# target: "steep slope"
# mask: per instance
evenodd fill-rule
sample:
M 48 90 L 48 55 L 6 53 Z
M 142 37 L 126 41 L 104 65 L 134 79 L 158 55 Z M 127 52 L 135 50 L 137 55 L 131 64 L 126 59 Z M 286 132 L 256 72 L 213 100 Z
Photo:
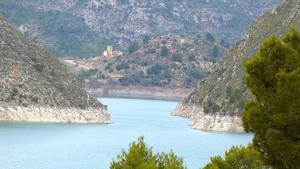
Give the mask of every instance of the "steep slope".
M 66 67 L 62 64 L 46 50 L 38 46 L 34 41 L 24 38 L 22 34 L 12 28 L 5 20 L 2 15 L 0 18 L 0 94 L 0 121 L 19 121 L 50 122 L 65 122 L 88 123 L 109 123 L 110 119 L 105 106 L 98 102 L 87 94 L 82 86 L 76 81 L 72 75 L 68 73 Z
M 246 98 L 251 97 L 245 86 L 244 77 L 243 63 L 245 59 L 249 58 L 257 52 L 260 43 L 267 37 L 274 34 L 274 35 L 281 36 L 285 33 L 292 27 L 300 29 L 300 0 L 285 0 L 282 4 L 260 17 L 251 25 L 250 30 L 243 39 L 226 54 L 214 68 L 213 72 L 207 78 L 200 82 L 197 88 L 181 103 L 177 107 L 172 114 L 174 115 L 187 117 L 195 119 L 193 124 L 193 128 L 204 130 L 229 131 L 242 131 L 240 116 Z
M 15 24 L 16 27 L 21 28 L 24 32 L 41 40 L 47 47 L 60 56 L 92 56 L 104 49 L 102 45 L 108 42 L 104 39 L 112 40 L 113 44 L 117 44 L 124 48 L 132 41 L 140 41 L 145 35 L 154 36 L 165 35 L 171 33 L 178 36 L 182 34 L 195 37 L 198 34 L 205 35 L 206 32 L 210 32 L 216 35 L 220 39 L 224 38 L 231 42 L 239 40 L 246 30 L 249 22 L 277 3 L 279 0 L 175 0 L 169 1 L 151 0 L 63 0 L 0 0 L 0 9 L 4 11 L 10 22 Z

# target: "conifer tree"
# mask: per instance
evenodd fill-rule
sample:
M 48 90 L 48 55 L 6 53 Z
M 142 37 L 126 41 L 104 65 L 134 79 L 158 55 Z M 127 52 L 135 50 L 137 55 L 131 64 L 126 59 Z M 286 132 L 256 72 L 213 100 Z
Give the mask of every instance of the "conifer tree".
M 262 155 L 266 164 L 275 169 L 300 169 L 300 33 L 292 28 L 282 40 L 274 36 L 268 37 L 262 45 L 259 52 L 251 59 L 245 63 L 247 85 L 256 98 L 249 100 L 246 105 L 243 114 L 243 124 L 246 131 L 254 133 L 253 145 Z
M 225 152 L 225 157 L 223 158 L 220 156 L 216 156 L 211 158 L 211 162 L 207 164 L 204 168 L 205 169 L 266 169 L 261 159 L 261 157 L 259 153 L 254 149 L 252 145 L 247 146 L 249 147 L 233 147 L 229 150 Z
M 116 160 L 114 160 L 111 164 L 110 169 L 185 169 L 183 165 L 183 160 L 175 155 L 173 152 L 169 153 L 166 153 L 154 154 L 151 148 L 146 145 L 143 137 L 140 137 L 137 142 L 135 142 L 131 143 L 129 148 L 127 152 L 123 151 L 121 155 L 118 156 Z

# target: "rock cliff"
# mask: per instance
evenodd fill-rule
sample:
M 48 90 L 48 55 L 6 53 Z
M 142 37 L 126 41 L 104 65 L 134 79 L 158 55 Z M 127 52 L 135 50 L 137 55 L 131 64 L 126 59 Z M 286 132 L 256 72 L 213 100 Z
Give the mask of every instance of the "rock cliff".
M 246 59 L 251 57 L 258 51 L 259 45 L 265 38 L 271 35 L 281 36 L 285 33 L 292 27 L 300 29 L 300 0 L 287 0 L 282 2 L 279 6 L 271 10 L 260 17 L 250 26 L 250 30 L 243 39 L 228 52 L 215 66 L 211 74 L 199 83 L 197 88 L 177 106 L 176 110 L 174 110 L 173 115 L 183 116 L 195 119 L 193 126 L 195 128 L 203 130 L 230 131 L 242 131 L 240 118 L 245 100 L 252 96 L 246 88 L 244 81 L 244 75 L 243 64 Z
M 41 48 L 37 43 L 32 40 L 24 38 L 22 34 L 15 30 L 0 14 L 0 121 L 20 121 L 43 122 L 63 122 L 86 123 L 110 123 L 110 117 L 106 110 L 106 106 L 101 104 L 94 98 L 89 96 L 82 87 L 67 70 L 65 66 L 61 63 L 45 49 Z

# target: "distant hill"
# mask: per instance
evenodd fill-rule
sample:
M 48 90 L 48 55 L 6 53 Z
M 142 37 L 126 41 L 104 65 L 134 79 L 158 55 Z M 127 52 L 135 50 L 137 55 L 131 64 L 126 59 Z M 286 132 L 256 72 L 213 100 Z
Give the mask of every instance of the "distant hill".
M 36 42 L 25 38 L 21 33 L 17 31 L 0 15 L 0 87 L 0 121 L 20 121 L 43 122 L 63 122 L 86 123 L 110 123 L 109 115 L 106 111 L 106 107 L 100 103 L 94 98 L 88 95 L 80 84 L 75 79 L 73 75 L 67 72 L 67 68 L 61 63 L 45 49 L 41 48 Z
M 225 55 L 214 67 L 212 72 L 209 76 L 199 83 L 197 88 L 180 104 L 177 107 L 173 114 L 180 116 L 189 117 L 195 119 L 193 127 L 198 129 L 205 130 L 232 131 L 242 131 L 241 122 L 239 118 L 246 98 L 251 97 L 245 85 L 243 65 L 244 61 L 254 55 L 258 51 L 260 43 L 267 37 L 271 35 L 283 36 L 291 27 L 297 28 L 300 31 L 300 0 L 285 0 L 282 4 L 257 19 L 251 26 L 249 31 L 244 38 L 227 53 Z
M 147 86 L 167 88 L 194 88 L 199 81 L 201 79 L 206 76 L 215 61 L 217 61 L 227 49 L 218 42 L 209 41 L 209 39 L 180 37 L 170 35 L 165 37 L 159 37 L 152 39 L 150 39 L 142 44 L 136 44 L 136 51 L 131 52 L 118 57 L 100 57 L 98 60 L 93 58 L 77 62 L 95 69 L 87 71 L 85 70 L 79 73 L 79 79 L 97 79 L 103 83 L 111 83 L 113 82 L 122 86 Z
M 184 35 L 190 37 L 196 37 L 198 34 L 204 37 L 207 32 L 211 33 L 219 40 L 223 39 L 227 41 L 231 44 L 239 40 L 246 31 L 248 27 L 248 23 L 268 9 L 275 5 L 279 0 L 178 0 L 167 1 L 155 0 L 150 1 L 146 0 L 53 0 L 0 0 L 0 8 L 5 14 L 9 21 L 15 26 L 30 36 L 38 39 L 54 53 L 59 56 L 74 56 L 78 57 L 95 56 L 102 52 L 107 44 L 112 44 L 116 47 L 124 49 L 133 41 L 142 41 L 143 37 L 147 35 L 153 37 L 170 34 L 178 35 Z

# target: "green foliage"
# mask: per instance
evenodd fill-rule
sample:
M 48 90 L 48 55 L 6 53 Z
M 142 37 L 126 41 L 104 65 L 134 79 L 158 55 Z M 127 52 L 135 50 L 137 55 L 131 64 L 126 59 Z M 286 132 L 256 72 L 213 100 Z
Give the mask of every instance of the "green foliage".
M 260 155 L 253 147 L 254 146 L 249 145 L 248 147 L 233 147 L 228 151 L 225 152 L 225 159 L 220 156 L 216 156 L 211 158 L 211 162 L 204 167 L 204 169 L 264 169 L 268 168 L 264 166 Z
M 214 46 L 212 51 L 212 55 L 214 58 L 218 58 L 220 56 L 220 52 L 219 47 L 215 46 Z
M 128 53 L 131 54 L 137 51 L 140 47 L 138 43 L 137 42 L 133 42 L 133 43 L 129 45 L 128 49 Z
M 185 169 L 184 165 L 183 164 L 183 160 L 175 155 L 173 152 L 169 152 L 171 153 L 164 153 L 158 154 L 156 155 L 157 161 L 157 169 Z
M 143 38 L 143 42 L 144 44 L 148 44 L 148 43 L 151 39 L 152 38 L 148 35 L 145 35 Z
M 43 72 L 44 68 L 45 70 L 45 65 L 40 63 L 37 63 L 32 66 L 39 72 Z
M 226 48 L 230 47 L 229 46 L 228 40 L 227 42 L 225 39 L 221 39 L 220 43 L 221 45 L 222 46 Z
M 205 40 L 208 42 L 215 42 L 216 40 L 214 36 L 209 32 L 208 32 L 205 37 Z
M 121 63 L 116 66 L 116 70 L 121 71 L 119 70 L 128 69 L 130 68 L 130 65 L 127 63 L 121 62 L 123 63 Z
M 110 169 L 184 169 L 183 163 L 182 159 L 178 157 L 173 153 L 172 152 L 168 154 L 164 153 L 158 154 L 155 155 L 152 150 L 152 148 L 148 147 L 145 143 L 143 137 L 140 137 L 137 142 L 135 142 L 131 143 L 129 148 L 127 152 L 123 151 L 121 155 L 118 156 L 116 160 L 112 161 L 111 164 Z
M 253 143 L 255 147 L 263 156 L 266 163 L 276 169 L 299 169 L 300 163 L 300 87 L 300 33 L 293 29 L 281 40 L 274 36 L 267 38 L 262 44 L 259 52 L 250 60 L 245 63 L 247 85 L 251 91 L 256 97 L 256 99 L 248 101 L 244 109 L 243 116 L 243 124 L 246 131 L 255 133 Z
M 244 90 L 244 88 L 234 89 L 230 86 L 229 85 L 226 89 L 226 96 L 228 99 L 230 104 L 234 104 L 234 103 L 240 106 L 238 107 L 242 109 L 243 109 L 245 103 L 245 99 L 243 94 Z
M 204 106 L 203 108 L 205 113 L 211 113 L 218 112 L 222 109 L 221 108 L 219 105 L 214 102 L 210 100 L 208 100 L 204 105 Z
M 88 79 L 92 76 L 96 75 L 98 72 L 98 70 L 96 69 L 91 69 L 87 70 L 81 70 L 78 75 L 77 78 L 78 80 L 82 82 L 83 81 L 86 79 Z
M 182 62 L 183 60 L 182 55 L 177 53 L 176 53 L 172 55 L 172 61 L 177 62 Z
M 147 73 L 151 75 L 157 75 L 161 73 L 163 71 L 161 70 L 165 68 L 163 66 L 159 64 L 156 64 L 154 65 L 147 70 Z
M 144 78 L 144 73 L 142 72 L 140 72 L 136 74 L 126 75 L 126 76 L 119 79 L 119 82 L 122 83 L 120 84 L 125 86 L 132 85 L 136 85 L 142 82 Z
M 193 62 L 191 61 L 196 61 L 196 56 L 194 54 L 190 54 L 188 57 L 188 61 Z
M 193 68 L 189 71 L 188 75 L 195 79 L 202 79 L 204 77 L 204 73 L 201 69 L 197 68 Z
M 164 45 L 161 49 L 160 55 L 163 57 L 167 57 L 169 54 L 169 49 L 165 46 Z

